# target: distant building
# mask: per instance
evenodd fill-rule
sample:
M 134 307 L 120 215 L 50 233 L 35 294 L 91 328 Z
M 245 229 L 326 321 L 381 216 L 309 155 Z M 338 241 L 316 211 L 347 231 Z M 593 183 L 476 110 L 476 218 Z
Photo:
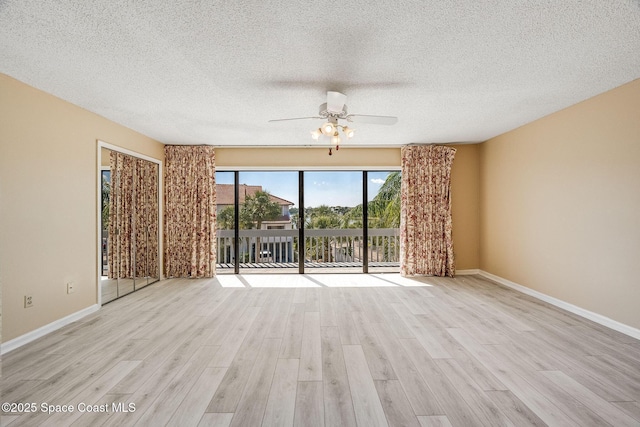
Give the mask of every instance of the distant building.
M 293 235 L 270 235 L 276 232 L 268 232 L 264 235 L 256 230 L 241 230 L 240 253 L 241 262 L 245 263 L 266 262 L 293 262 Z M 289 210 L 294 203 L 279 197 L 270 194 L 270 200 L 278 204 L 281 208 L 281 215 L 272 220 L 266 220 L 261 223 L 261 230 L 290 230 L 294 228 Z M 234 207 L 234 184 L 216 184 L 216 201 L 218 214 L 227 207 Z M 233 253 L 231 240 L 227 238 L 218 243 L 218 260 L 227 260 L 223 263 L 233 262 Z M 259 191 L 263 191 L 262 186 L 242 184 L 239 187 L 239 205 L 242 206 L 248 196 L 252 196 Z M 256 245 L 258 241 L 260 245 L 259 257 L 256 261 Z M 229 230 L 218 230 L 218 237 L 227 234 Z
M 273 220 L 263 221 L 261 229 L 293 229 L 289 208 L 294 205 L 294 203 L 279 197 L 270 194 L 271 201 L 277 203 L 281 208 L 281 216 Z M 216 193 L 217 213 L 230 206 L 234 206 L 234 184 L 216 184 Z M 243 204 L 247 196 L 252 196 L 259 191 L 263 191 L 262 186 L 258 185 L 239 184 L 239 205 Z

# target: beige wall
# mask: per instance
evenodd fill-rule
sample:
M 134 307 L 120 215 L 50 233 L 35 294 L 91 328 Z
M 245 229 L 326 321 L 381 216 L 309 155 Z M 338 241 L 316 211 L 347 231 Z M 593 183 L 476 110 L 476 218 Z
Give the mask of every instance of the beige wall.
M 97 303 L 97 139 L 159 159 L 164 159 L 162 144 L 55 97 L 28 86 L 0 73 L 0 279 L 2 287 L 2 341 L 7 341 Z M 33 308 L 23 309 L 23 297 L 28 294 L 33 296 Z M 70 281 L 75 282 L 75 293 L 67 295 L 65 284 Z
M 354 148 L 344 147 L 329 157 L 328 149 L 320 148 L 230 148 L 216 147 L 216 167 L 252 167 L 313 168 L 324 167 L 328 169 L 335 168 L 360 167 L 379 167 L 400 168 L 400 148 Z
M 640 279 L 637 266 L 640 259 L 640 79 L 497 137 L 481 145 L 481 212 L 480 216 L 481 268 L 488 272 L 636 328 L 640 328 Z
M 456 270 L 463 270 L 478 269 L 480 265 L 480 236 L 479 232 L 480 216 L 479 206 L 480 176 L 480 144 L 471 145 L 455 145 L 456 153 L 451 173 L 451 188 L 452 210 L 453 232 L 455 264 Z

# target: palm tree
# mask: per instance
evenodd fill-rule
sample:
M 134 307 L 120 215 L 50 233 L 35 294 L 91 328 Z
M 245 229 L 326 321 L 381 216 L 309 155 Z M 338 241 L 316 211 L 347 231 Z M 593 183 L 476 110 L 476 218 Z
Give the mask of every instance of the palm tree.
M 234 228 L 235 220 L 234 215 L 235 211 L 234 206 L 227 206 L 218 213 L 216 218 L 218 229 L 223 230 L 233 230 Z
M 234 206 L 225 206 L 217 215 L 216 221 L 218 230 L 233 230 L 235 227 L 235 210 Z M 233 245 L 234 240 L 224 239 L 220 239 L 218 247 L 219 259 L 231 259 L 231 253 L 234 253 Z
M 401 172 L 397 171 L 389 174 L 380 189 L 378 193 L 368 205 L 369 217 L 371 221 L 372 218 L 376 222 L 375 227 L 380 228 L 396 228 L 400 226 L 401 189 Z
M 401 200 L 401 174 L 399 171 L 390 173 L 381 187 L 378 193 L 368 205 L 369 215 L 369 226 L 376 228 L 398 228 L 400 224 Z M 372 249 L 378 250 L 381 245 L 384 260 L 387 261 L 391 260 L 391 253 L 397 253 L 396 240 L 393 238 L 384 237 L 381 243 L 377 240 L 372 241 Z
M 241 209 L 240 218 L 241 216 L 241 225 L 251 228 L 261 229 L 263 222 L 276 219 L 281 213 L 281 208 L 278 203 L 271 201 L 271 195 L 265 191 L 257 191 L 252 195 L 247 195 Z M 261 246 L 260 237 L 256 237 L 255 259 L 258 263 L 260 259 Z
M 338 207 L 330 207 L 326 205 L 323 205 L 305 210 L 305 228 L 310 229 L 336 229 L 349 228 L 349 218 L 346 213 L 348 208 Z M 320 250 L 320 258 L 325 262 L 334 262 L 334 255 L 331 251 L 332 242 L 336 248 L 335 238 L 331 237 L 317 237 L 308 239 L 308 243 L 305 247 L 307 256 L 312 260 Z M 351 237 L 347 238 L 351 243 Z

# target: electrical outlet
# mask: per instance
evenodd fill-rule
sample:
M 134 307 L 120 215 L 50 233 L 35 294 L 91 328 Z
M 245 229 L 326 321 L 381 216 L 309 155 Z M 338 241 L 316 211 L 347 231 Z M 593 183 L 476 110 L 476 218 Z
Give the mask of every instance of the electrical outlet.
M 25 295 L 24 298 L 24 306 L 25 308 L 29 308 L 33 306 L 33 297 L 30 295 Z
M 67 294 L 71 294 L 74 293 L 74 283 L 72 282 L 68 282 L 67 285 Z

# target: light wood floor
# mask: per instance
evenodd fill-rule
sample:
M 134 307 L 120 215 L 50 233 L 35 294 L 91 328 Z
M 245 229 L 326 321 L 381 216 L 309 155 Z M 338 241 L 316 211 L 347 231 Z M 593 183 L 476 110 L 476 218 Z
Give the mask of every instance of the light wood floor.
M 2 414 L 2 425 L 147 426 L 293 426 L 519 426 L 534 425 L 577 426 L 640 426 L 640 342 L 478 277 L 404 279 L 391 275 L 246 276 L 206 280 L 166 280 L 103 307 L 99 312 L 5 355 L 2 360 L 2 402 L 37 403 L 37 414 Z M 42 403 L 74 406 L 75 412 L 48 415 L 40 411 Z M 83 413 L 78 410 L 89 404 L 102 405 L 109 413 Z M 115 412 L 112 404 L 130 408 L 136 411 Z

